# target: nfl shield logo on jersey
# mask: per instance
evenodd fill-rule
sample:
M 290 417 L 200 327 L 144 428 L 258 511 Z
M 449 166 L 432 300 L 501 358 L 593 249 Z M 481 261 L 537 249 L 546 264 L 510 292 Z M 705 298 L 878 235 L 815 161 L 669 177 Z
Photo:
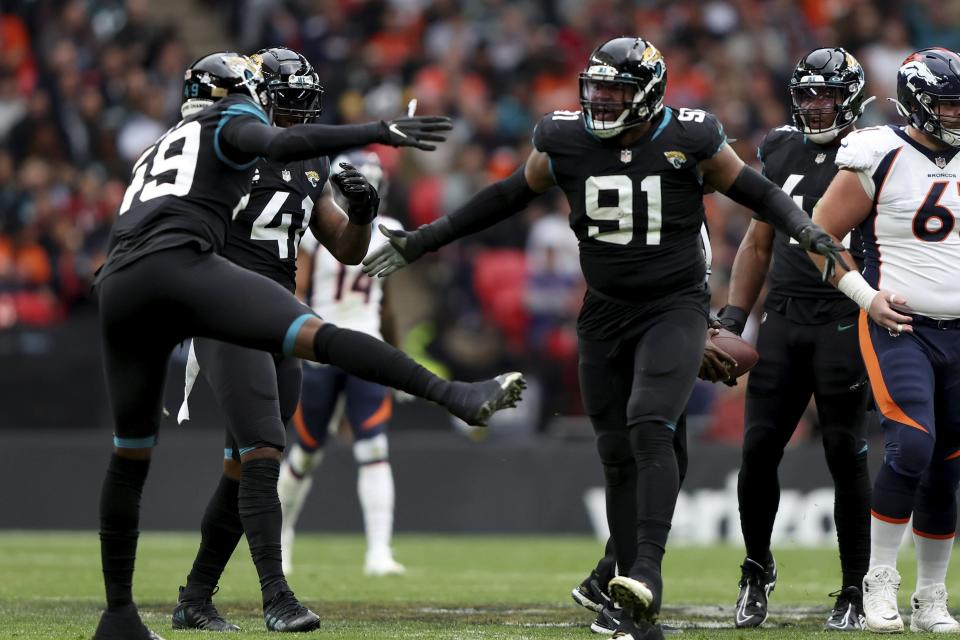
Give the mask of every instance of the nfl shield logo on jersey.
M 815 163 L 817 164 L 821 164 L 825 161 L 826 157 L 826 153 L 820 152 L 815 158 Z
M 289 182 L 292 178 L 290 170 L 284 169 L 281 173 L 282 178 L 284 181 Z
M 632 160 L 632 149 L 621 149 L 620 159 L 622 163 L 630 163 Z
M 935 161 L 936 166 L 941 169 L 945 168 L 945 167 L 947 163 L 945 158 L 943 157 L 936 157 L 934 161 Z

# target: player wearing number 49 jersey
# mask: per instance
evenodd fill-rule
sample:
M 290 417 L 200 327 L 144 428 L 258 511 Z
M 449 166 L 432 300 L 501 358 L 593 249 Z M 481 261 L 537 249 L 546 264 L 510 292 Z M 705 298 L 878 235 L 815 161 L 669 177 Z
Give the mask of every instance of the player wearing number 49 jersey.
M 619 629 L 614 636 L 656 637 L 662 589 L 661 565 L 678 491 L 678 470 L 673 435 L 700 368 L 707 325 L 708 294 L 700 232 L 704 219 L 703 196 L 706 184 L 753 209 L 801 241 L 802 246 L 833 257 L 839 249 L 782 190 L 743 163 L 730 148 L 715 116 L 697 109 L 664 107 L 667 64 L 656 47 L 641 38 L 621 37 L 602 44 L 591 55 L 580 78 L 582 112 L 555 112 L 544 117 L 534 130 L 534 151 L 513 176 L 487 187 L 451 214 L 413 232 L 389 232 L 390 244 L 363 261 L 368 273 L 385 275 L 458 238 L 487 227 L 523 209 L 533 198 L 556 184 L 563 190 L 570 204 L 570 225 L 579 240 L 581 263 L 588 289 L 578 322 L 581 390 L 585 407 L 591 419 L 605 473 L 608 521 L 621 575 L 610 581 L 611 594 L 640 629 Z
M 859 319 L 860 346 L 884 429 L 885 457 L 873 484 L 869 570 L 863 580 L 866 628 L 880 633 L 904 630 L 896 600 L 901 578 L 896 568 L 897 552 L 911 516 L 917 561 L 917 585 L 911 600 L 911 631 L 958 632 L 960 625 L 948 612 L 945 580 L 957 523 L 956 491 L 960 480 L 960 235 L 956 218 L 960 213 L 960 55 L 936 47 L 915 52 L 902 63 L 897 76 L 897 110 L 907 119 L 908 125 L 867 128 L 847 136 L 837 154 L 838 171 L 813 215 L 834 237 L 858 224 L 864 239 L 865 271 L 838 273 L 832 282 L 862 308 Z
M 336 364 L 354 373 L 432 400 L 470 422 L 483 424 L 492 413 L 517 401 L 523 382 L 519 373 L 471 384 L 440 380 L 396 350 L 369 336 L 326 324 L 283 287 L 220 256 L 232 220 L 246 203 L 258 158 L 287 163 L 335 153 L 347 148 L 377 142 L 430 149 L 451 126 L 444 117 L 402 118 L 389 122 L 344 126 L 298 124 L 281 129 L 269 125 L 274 99 L 259 63 L 234 53 L 215 53 L 196 61 L 185 73 L 183 120 L 162 136 L 138 160 L 113 233 L 108 258 L 97 279 L 105 370 L 115 422 L 114 447 L 100 499 L 100 539 L 107 605 L 95 633 L 96 640 L 145 640 L 158 637 L 142 624 L 131 594 L 137 542 L 140 498 L 157 436 L 168 356 L 176 345 L 191 335 L 220 340 L 263 351 Z M 266 626 L 275 632 L 315 628 L 320 619 L 297 602 L 280 569 L 280 510 L 275 487 L 285 437 L 277 406 L 273 406 L 253 430 L 234 433 L 240 453 L 240 480 L 228 491 L 222 483 L 216 516 L 227 529 L 227 540 L 216 540 L 220 554 L 245 531 L 260 578 Z M 350 203 L 348 214 L 355 224 L 369 224 L 374 196 L 360 175 L 344 177 L 340 185 Z M 276 393 L 276 377 L 272 369 L 269 376 L 257 379 L 265 393 Z M 201 609 L 183 613 L 199 623 L 207 616 L 204 601 Z
M 854 630 L 862 628 L 861 582 L 867 568 L 869 537 L 869 481 L 864 434 L 868 389 L 857 338 L 857 306 L 824 281 L 803 250 L 785 234 L 758 220 L 753 220 L 738 250 L 732 272 L 727 306 L 721 311 L 721 323 L 739 335 L 761 291 L 769 268 L 769 288 L 757 344 L 760 360 L 747 381 L 745 434 L 738 486 L 740 518 L 746 547 L 734 620 L 737 627 L 757 627 L 767 619 L 768 599 L 778 579 L 770 544 L 780 496 L 777 474 L 780 461 L 812 394 L 815 398 L 827 463 L 835 485 L 835 516 L 842 572 L 842 585 L 826 630 Z M 798 63 L 789 84 L 794 125 L 771 130 L 758 149 L 764 175 L 777 184 L 810 214 L 837 171 L 834 158 L 866 105 L 864 72 L 854 57 L 841 48 L 821 48 L 806 54 Z M 847 230 L 845 241 L 858 265 L 862 263 L 860 233 Z

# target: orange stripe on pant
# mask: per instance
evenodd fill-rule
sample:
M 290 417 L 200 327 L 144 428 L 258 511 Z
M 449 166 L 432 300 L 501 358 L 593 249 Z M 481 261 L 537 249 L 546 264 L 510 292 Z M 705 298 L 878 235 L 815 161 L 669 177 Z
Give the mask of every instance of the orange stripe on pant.
M 929 434 L 927 429 L 905 413 L 893 399 L 888 390 L 882 374 L 878 359 L 871 340 L 866 312 L 861 310 L 859 318 L 859 340 L 863 359 L 867 369 L 875 401 L 882 415 L 889 419 L 920 430 Z
M 361 424 L 361 429 L 365 430 L 373 428 L 390 419 L 392 412 L 392 395 L 388 392 L 385 396 L 383 401 L 376 411 Z
M 871 509 L 871 516 L 885 522 L 892 524 L 906 524 L 910 519 L 909 517 L 905 518 L 894 518 L 883 515 Z
M 936 534 L 926 533 L 913 528 L 913 533 L 921 537 L 929 539 L 938 540 L 949 540 L 955 538 L 955 533 L 943 534 Z
M 310 433 L 304 420 L 301 403 L 300 405 L 299 402 L 293 418 L 293 422 L 296 430 L 302 442 L 311 449 L 317 448 L 318 444 L 316 440 Z

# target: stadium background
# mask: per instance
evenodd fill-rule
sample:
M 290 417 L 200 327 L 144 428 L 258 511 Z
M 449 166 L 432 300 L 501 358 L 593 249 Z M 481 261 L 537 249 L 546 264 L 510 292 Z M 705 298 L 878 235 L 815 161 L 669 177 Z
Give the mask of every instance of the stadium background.
M 43 463 L 43 480 L 22 486 L 0 512 L 1 528 L 95 528 L 94 507 L 111 431 L 100 367 L 95 306 L 88 289 L 136 156 L 178 118 L 183 69 L 197 56 L 219 48 L 251 52 L 263 46 L 286 45 L 302 51 L 316 66 L 325 87 L 323 122 L 339 123 L 391 117 L 416 96 L 421 114 L 449 114 L 456 120 L 452 138 L 432 154 L 377 148 L 390 176 L 386 212 L 413 227 L 453 210 L 477 189 L 510 173 L 529 151 L 532 126 L 547 110 L 577 108 L 576 76 L 593 45 L 613 35 L 642 35 L 663 50 L 668 66 L 667 104 L 705 108 L 718 114 L 739 156 L 751 160 L 765 131 L 788 122 L 786 81 L 799 55 L 817 46 L 843 45 L 867 68 L 867 94 L 878 96 L 862 122 L 866 125 L 897 118 L 885 98 L 894 95 L 895 68 L 910 51 L 928 45 L 960 49 L 960 4 L 931 1 L 735 0 L 640 2 L 553 0 L 526 1 L 198 0 L 0 1 L 0 438 L 8 459 L 0 468 L 0 481 L 8 487 Z M 597 521 L 595 490 L 602 479 L 576 388 L 574 321 L 583 292 L 573 235 L 565 225 L 566 203 L 553 191 L 508 222 L 428 257 L 391 280 L 405 350 L 442 373 L 471 380 L 509 367 L 525 371 L 533 383 L 526 403 L 497 422 L 480 444 L 454 431 L 446 414 L 422 403 L 399 405 L 391 437 L 398 492 L 398 530 L 586 532 Z M 699 383 L 691 402 L 691 475 L 678 512 L 677 536 L 697 541 L 736 540 L 735 494 L 729 487 L 742 435 L 742 383 L 735 388 Z M 188 427 L 165 425 L 144 511 L 144 528 L 192 529 L 219 471 L 220 422 L 208 396 Z M 831 541 L 829 477 L 820 456 L 815 416 L 807 415 L 782 474 L 799 516 L 776 535 L 814 544 Z M 326 492 L 306 527 L 358 531 L 350 455 L 344 447 L 321 471 L 322 484 L 341 488 Z M 712 239 L 714 307 L 723 304 L 731 262 L 749 218 L 722 196 L 706 197 Z M 171 411 L 179 400 L 182 355 L 174 354 L 167 394 Z M 157 487 L 184 489 L 193 503 L 168 503 Z M 718 513 L 709 527 L 683 523 L 690 513 Z

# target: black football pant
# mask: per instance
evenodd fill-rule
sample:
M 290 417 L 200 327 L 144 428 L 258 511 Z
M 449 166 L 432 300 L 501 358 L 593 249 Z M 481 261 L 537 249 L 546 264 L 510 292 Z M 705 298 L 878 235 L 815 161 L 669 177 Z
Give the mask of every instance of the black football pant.
M 679 476 L 674 441 L 677 425 L 694 385 L 701 360 L 707 325 L 705 312 L 689 308 L 669 308 L 652 314 L 633 330 L 631 339 L 598 341 L 581 338 L 579 372 L 583 402 L 595 431 L 597 447 L 605 474 L 607 516 L 616 556 L 621 565 L 621 573 L 645 581 L 657 595 L 654 609 L 659 607 L 661 584 L 660 568 L 679 488 Z
M 227 430 L 224 454 L 226 458 L 240 459 L 240 455 L 258 447 L 285 448 L 285 428 L 294 415 L 299 401 L 302 377 L 302 366 L 299 358 L 268 353 L 206 338 L 196 338 L 194 342 L 194 349 L 201 375 L 206 379 L 227 420 Z
M 741 523 L 748 557 L 762 563 L 769 558 L 771 534 L 779 503 L 778 465 L 812 394 L 815 399 L 827 464 L 835 485 L 835 516 L 844 586 L 859 586 L 869 561 L 869 528 L 870 480 L 867 467 L 865 432 L 865 414 L 869 392 L 857 335 L 857 313 L 819 325 L 798 324 L 777 312 L 768 311 L 761 326 L 757 346 L 761 358 L 749 376 L 746 395 L 746 422 L 741 467 L 738 480 L 738 494 Z
M 315 315 L 278 283 L 236 265 L 222 257 L 186 246 L 153 253 L 105 278 L 99 286 L 100 310 L 104 363 L 116 428 L 116 445 L 129 448 L 149 447 L 155 444 L 162 410 L 162 398 L 168 358 L 175 345 L 192 336 L 211 338 L 271 353 L 283 353 L 296 336 L 298 318 Z M 267 431 L 273 433 L 276 425 L 270 425 Z M 276 436 L 266 435 L 267 442 Z M 260 375 L 267 376 L 265 366 Z

